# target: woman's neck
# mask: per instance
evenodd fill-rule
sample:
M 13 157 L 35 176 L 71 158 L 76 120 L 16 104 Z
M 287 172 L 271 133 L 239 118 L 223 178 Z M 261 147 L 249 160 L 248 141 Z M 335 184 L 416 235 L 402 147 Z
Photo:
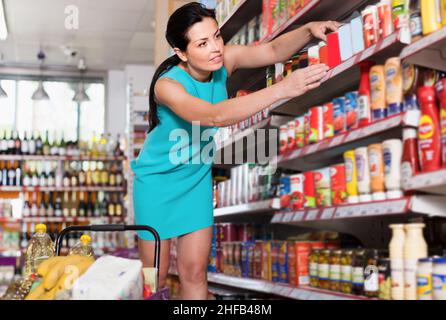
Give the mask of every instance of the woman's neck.
M 193 68 L 188 64 L 183 62 L 181 62 L 178 66 L 184 70 L 188 73 L 196 80 L 200 82 L 207 82 L 211 81 L 212 73 L 213 72 L 203 71 L 197 70 Z

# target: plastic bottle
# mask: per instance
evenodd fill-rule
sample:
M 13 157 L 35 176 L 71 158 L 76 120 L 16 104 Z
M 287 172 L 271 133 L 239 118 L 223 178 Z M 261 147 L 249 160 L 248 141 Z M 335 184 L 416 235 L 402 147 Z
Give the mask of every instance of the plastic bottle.
M 361 73 L 359 91 L 358 89 L 359 98 L 358 96 L 359 114 L 359 127 L 365 126 L 371 123 L 372 118 L 371 113 L 371 92 L 369 74 L 370 74 L 370 70 L 375 63 L 371 61 L 364 61 L 360 63 Z
M 370 73 L 371 97 L 372 120 L 375 121 L 383 119 L 387 116 L 386 97 L 386 84 L 385 69 L 383 65 L 376 65 L 371 68 Z
M 418 152 L 417 130 L 412 128 L 405 128 L 403 131 L 403 141 L 404 141 L 402 162 L 401 167 L 401 178 L 403 186 L 406 184 L 411 177 L 419 173 L 420 169 L 419 163 Z
M 402 141 L 398 139 L 393 139 L 391 140 L 387 140 L 383 142 L 383 149 L 385 169 L 385 184 L 387 191 L 386 195 L 388 199 L 398 199 L 403 197 L 403 193 L 401 187 L 401 163 L 403 150 Z
M 441 140 L 442 160 L 442 164 L 446 166 L 446 79 L 441 79 L 438 83 L 437 81 L 436 88 L 438 97 L 440 104 L 440 116 L 441 136 Z
M 442 24 L 444 26 L 446 26 L 446 0 L 441 0 L 441 8 Z
M 422 30 L 422 22 L 421 13 L 420 0 L 410 0 L 410 27 L 411 31 L 412 41 L 416 41 L 420 39 L 421 38 L 423 33 Z
M 391 263 L 391 273 L 392 285 L 391 292 L 393 300 L 404 300 L 404 249 L 405 239 L 404 224 L 395 224 L 389 226 L 392 231 L 392 237 L 391 241 L 389 245 L 389 251 Z
M 81 236 L 80 240 L 75 246 L 70 249 L 69 255 L 93 256 L 94 256 L 94 252 L 91 243 L 92 240 L 90 236 L 85 234 Z
M 395 58 L 391 58 L 387 60 L 385 65 L 386 85 L 386 100 L 388 112 L 388 116 L 394 115 L 399 113 L 403 111 L 403 82 L 401 60 L 397 57 Z
M 372 202 L 371 191 L 371 182 L 370 177 L 369 162 L 368 151 L 367 147 L 363 147 L 355 150 L 355 155 L 357 174 L 358 185 L 359 199 L 360 202 Z
M 356 165 L 355 152 L 356 151 L 352 150 L 344 153 L 345 166 L 346 174 L 347 192 L 348 196 L 348 201 L 351 205 L 359 202 L 358 194 L 357 175 Z
M 405 226 L 406 236 L 404 248 L 404 265 L 405 287 L 405 291 L 404 295 L 406 300 L 417 300 L 417 280 L 416 282 L 417 268 L 418 260 L 427 257 L 428 253 L 428 249 L 427 244 L 423 236 L 423 228 L 426 226 L 423 224 L 407 224 Z
M 373 201 L 381 201 L 386 200 L 385 186 L 384 175 L 384 167 L 383 148 L 381 144 L 373 144 L 368 147 L 369 166 L 371 179 L 371 187 L 373 194 Z
M 421 0 L 421 12 L 422 18 L 423 34 L 428 35 L 442 28 L 441 10 L 439 0 Z
M 35 228 L 35 233 L 32 237 L 30 241 L 26 250 L 25 271 L 25 276 L 32 274 L 37 272 L 37 269 L 41 262 L 51 257 L 55 254 L 54 246 L 52 240 L 46 232 L 46 226 L 43 224 L 38 224 Z
M 426 172 L 437 170 L 440 168 L 441 158 L 441 140 L 438 108 L 436 102 L 436 95 L 435 88 L 431 86 L 426 86 L 418 88 L 418 99 L 421 105 L 421 112 L 422 114 L 419 125 L 418 140 L 421 171 Z
M 433 258 L 426 258 L 418 260 L 417 271 L 417 296 L 418 300 L 433 300 L 433 286 L 432 282 L 433 264 Z

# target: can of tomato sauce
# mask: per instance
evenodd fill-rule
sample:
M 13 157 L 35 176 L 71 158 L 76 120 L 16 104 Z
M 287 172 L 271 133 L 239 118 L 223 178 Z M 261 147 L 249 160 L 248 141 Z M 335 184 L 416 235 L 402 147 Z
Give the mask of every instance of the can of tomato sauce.
M 304 190 L 304 177 L 302 174 L 298 174 L 290 177 L 290 182 L 291 202 L 291 206 L 293 210 L 298 210 L 304 208 L 305 201 Z
M 334 165 L 330 167 L 331 178 L 331 182 L 332 200 L 333 205 L 339 205 L 347 203 L 347 192 L 346 177 L 345 164 L 337 164 L 339 165 Z
M 377 9 L 379 18 L 379 33 L 381 38 L 385 38 L 392 34 L 394 30 L 393 29 L 394 25 L 393 24 L 392 11 L 391 4 L 389 3 L 380 3 L 377 5 Z
M 334 115 L 333 111 L 334 111 L 332 102 L 328 103 L 323 106 L 324 110 L 324 138 L 326 139 L 330 138 L 334 136 Z
M 301 117 L 300 117 L 295 120 L 296 134 L 296 147 L 299 148 L 303 148 L 305 145 L 305 117 L 303 116 Z
M 316 143 L 323 140 L 324 138 L 324 108 L 319 106 L 318 107 L 314 107 L 310 109 L 310 132 L 309 143 Z
M 310 120 L 310 118 L 309 113 L 308 113 L 304 115 L 304 144 L 305 146 L 309 145 L 309 141 L 311 133 Z
M 289 151 L 295 149 L 296 145 L 296 124 L 294 120 L 292 121 L 291 121 L 287 124 L 288 130 L 288 140 L 287 147 Z
M 364 33 L 364 37 L 365 47 L 368 48 L 375 44 L 379 42 L 379 21 L 378 10 L 376 5 L 371 5 L 366 8 L 362 13 Z
M 306 172 L 303 174 L 304 178 L 304 190 L 305 200 L 304 207 L 307 208 L 315 208 L 316 206 L 316 192 L 315 185 L 314 172 Z
M 282 126 L 281 126 L 279 130 L 279 136 L 280 144 L 279 151 L 281 155 L 286 153 L 288 148 L 288 126 L 286 125 Z

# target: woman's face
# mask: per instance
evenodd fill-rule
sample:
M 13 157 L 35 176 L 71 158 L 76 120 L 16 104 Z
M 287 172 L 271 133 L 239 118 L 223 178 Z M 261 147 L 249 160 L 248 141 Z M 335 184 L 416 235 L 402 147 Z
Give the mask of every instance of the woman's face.
M 187 59 L 187 63 L 195 69 L 203 71 L 209 71 L 211 72 L 219 70 L 223 65 L 224 43 L 220 33 L 220 30 L 216 21 L 211 18 L 204 18 L 203 21 L 195 24 L 190 28 L 187 34 L 189 41 L 187 50 L 181 54 Z

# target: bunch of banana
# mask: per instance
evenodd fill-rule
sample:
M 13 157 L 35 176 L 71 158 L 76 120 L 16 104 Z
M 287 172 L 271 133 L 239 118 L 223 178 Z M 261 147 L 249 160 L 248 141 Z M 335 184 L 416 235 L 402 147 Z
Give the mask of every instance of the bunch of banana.
M 26 300 L 54 300 L 59 293 L 71 289 L 74 283 L 94 262 L 94 258 L 90 257 L 75 255 L 69 255 L 71 256 L 57 257 L 53 257 L 46 260 L 40 264 L 37 271 L 39 276 L 43 279 L 40 285 L 33 289 L 26 298 Z

